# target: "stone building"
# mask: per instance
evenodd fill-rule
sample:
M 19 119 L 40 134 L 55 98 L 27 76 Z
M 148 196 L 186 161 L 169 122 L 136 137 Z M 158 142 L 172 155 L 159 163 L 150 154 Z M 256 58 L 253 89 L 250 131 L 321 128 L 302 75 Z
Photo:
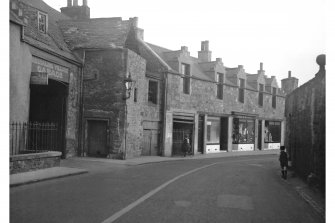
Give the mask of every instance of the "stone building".
M 191 56 L 187 47 L 182 46 L 180 50 L 173 51 L 152 44 L 148 44 L 156 56 L 165 63 L 164 79 L 165 83 L 165 106 L 163 128 L 163 156 L 180 155 L 182 142 L 185 135 L 191 136 L 192 148 L 194 153 L 216 153 L 220 152 L 265 149 L 277 149 L 284 144 L 284 138 L 285 120 L 284 116 L 285 102 L 285 95 L 278 85 L 275 76 L 266 77 L 262 62 L 258 71 L 254 74 L 246 73 L 242 65 L 234 68 L 225 67 L 221 58 L 212 61 L 208 41 L 203 41 L 197 58 Z M 152 59 L 144 56 L 148 62 Z
M 318 185 L 322 191 L 325 191 L 325 155 L 326 151 L 325 138 L 326 125 L 325 121 L 326 93 L 325 89 L 326 87 L 325 55 L 321 55 L 317 57 L 317 62 L 320 67 L 319 71 L 314 78 L 288 94 L 286 98 L 285 115 L 287 120 L 285 145 L 286 145 L 293 169 L 306 180 L 309 175 L 313 179 L 314 183 Z
M 49 121 L 60 120 L 64 137 L 66 142 L 63 152 L 66 156 L 98 156 L 122 159 L 144 155 L 157 155 L 170 156 L 180 154 L 182 141 L 186 135 L 190 136 L 193 153 L 213 153 L 231 151 L 266 149 L 277 149 L 284 141 L 284 117 L 285 95 L 278 85 L 275 76 L 267 77 L 261 62 L 259 72 L 252 74 L 247 73 L 241 65 L 233 68 L 225 67 L 221 58 L 212 61 L 209 41 L 203 41 L 197 58 L 190 56 L 188 48 L 184 46 L 179 50 L 173 51 L 144 41 L 143 32 L 138 26 L 137 17 L 126 20 L 117 17 L 109 18 L 90 18 L 90 9 L 85 0 L 80 7 L 77 0 L 68 0 L 67 5 L 59 12 L 46 5 L 42 0 L 12 0 L 11 20 L 13 24 L 11 34 L 16 32 L 16 42 L 11 41 L 11 63 L 11 120 L 34 121 Z M 32 83 L 30 75 L 39 76 L 40 82 L 45 75 L 44 68 L 47 72 L 49 83 L 46 87 Z M 285 82 L 285 86 L 294 88 L 294 84 L 291 79 Z M 23 38 L 18 37 L 20 29 L 24 30 Z M 44 106 L 38 106 L 38 101 L 43 101 Z M 48 115 L 44 120 L 37 120 Z M 60 107 L 54 108 L 57 103 Z
M 24 149 L 30 150 L 36 146 L 37 141 L 45 142 L 47 136 L 39 134 L 40 138 L 34 138 L 33 134 L 26 135 L 27 131 L 26 127 L 28 122 L 33 123 L 39 123 L 38 126 L 48 123 L 54 123 L 57 127 L 57 138 L 52 142 L 54 146 L 53 149 L 62 152 L 63 157 L 76 156 L 79 148 L 78 139 L 81 86 L 81 61 L 76 58 L 62 38 L 62 34 L 58 27 L 57 22 L 61 20 L 68 20 L 70 18 L 58 12 L 40 0 L 27 0 L 23 1 L 15 0 L 10 0 L 10 123 L 20 123 L 21 129 L 16 128 L 15 140 L 13 140 L 14 134 L 11 134 L 11 146 L 16 145 L 11 154 L 15 154 Z M 45 143 L 42 148 L 45 150 L 51 149 Z M 24 128 L 22 123 L 25 123 Z

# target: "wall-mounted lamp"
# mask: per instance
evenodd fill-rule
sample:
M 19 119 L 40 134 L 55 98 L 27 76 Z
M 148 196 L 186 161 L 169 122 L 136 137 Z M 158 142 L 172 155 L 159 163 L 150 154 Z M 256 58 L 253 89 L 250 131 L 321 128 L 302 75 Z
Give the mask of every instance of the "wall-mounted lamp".
M 129 72 L 129 76 L 126 78 L 124 80 L 125 85 L 126 89 L 126 95 L 125 93 L 124 100 L 125 100 L 130 98 L 132 89 L 136 81 L 131 78 L 131 74 Z

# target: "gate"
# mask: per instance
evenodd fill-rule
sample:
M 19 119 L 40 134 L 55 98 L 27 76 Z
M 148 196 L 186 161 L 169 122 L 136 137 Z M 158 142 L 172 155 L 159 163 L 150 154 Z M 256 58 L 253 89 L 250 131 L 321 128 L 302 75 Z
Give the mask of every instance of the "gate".
M 191 146 L 193 149 L 192 138 L 193 140 L 192 134 L 192 130 L 188 129 L 174 129 L 173 132 L 173 155 L 182 155 L 184 154 L 182 150 L 182 145 L 184 140 L 186 136 L 189 136 Z

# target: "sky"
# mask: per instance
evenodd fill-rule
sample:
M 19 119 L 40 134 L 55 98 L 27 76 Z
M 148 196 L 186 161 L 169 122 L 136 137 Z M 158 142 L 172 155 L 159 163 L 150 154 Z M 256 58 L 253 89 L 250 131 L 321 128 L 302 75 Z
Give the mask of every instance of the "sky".
M 283 0 L 279 1 L 265 0 L 237 0 L 227 1 L 221 0 L 191 1 L 171 0 L 167 1 L 137 0 L 116 1 L 112 0 L 88 0 L 91 14 L 91 18 L 108 17 L 122 17 L 125 21 L 131 17 L 138 17 L 138 26 L 144 30 L 144 41 L 173 50 L 179 50 L 181 46 L 187 46 L 192 56 L 197 57 L 202 40 L 209 40 L 209 47 L 212 52 L 212 61 L 219 57 L 223 60 L 224 65 L 228 67 L 235 67 L 243 65 L 247 73 L 256 73 L 262 61 L 266 76 L 276 76 L 279 86 L 282 78 L 287 78 L 290 69 L 293 76 L 299 79 L 299 86 L 313 78 L 318 70 L 318 66 L 315 61 L 317 55 L 326 53 L 326 30 L 325 19 L 326 4 L 325 0 Z M 66 6 L 68 0 L 43 0 L 57 10 Z M 78 0 L 80 6 L 83 0 Z

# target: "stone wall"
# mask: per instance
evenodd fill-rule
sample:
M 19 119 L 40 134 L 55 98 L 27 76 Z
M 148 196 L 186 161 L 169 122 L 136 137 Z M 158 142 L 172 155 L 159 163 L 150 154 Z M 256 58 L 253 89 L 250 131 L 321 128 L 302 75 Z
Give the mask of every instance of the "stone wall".
M 131 93 L 131 97 L 126 100 L 127 104 L 127 127 L 126 144 L 127 158 L 137 157 L 141 155 L 143 135 L 143 118 L 144 114 L 147 114 L 147 110 L 145 111 L 143 106 L 147 103 L 147 85 L 148 83 L 145 77 L 146 65 L 146 61 L 141 57 L 132 51 L 127 50 L 127 70 L 131 75 L 132 79 L 135 80 L 135 84 Z M 134 91 L 135 87 L 137 90 L 137 99 L 135 103 L 134 96 Z
M 258 102 L 258 92 L 246 89 L 245 92 L 245 102 L 241 104 L 238 100 L 238 88 L 233 86 L 225 85 L 223 92 L 223 99 L 217 99 L 216 94 L 216 83 L 207 81 L 204 81 L 192 78 L 191 81 L 191 95 L 183 94 L 183 79 L 178 75 L 174 75 L 170 74 L 168 78 L 168 102 L 167 109 L 170 110 L 177 109 L 209 113 L 218 114 L 231 114 L 231 111 L 255 114 L 259 114 L 259 118 L 274 119 L 284 119 L 285 98 L 277 95 L 277 105 L 276 109 L 272 108 L 272 95 L 264 93 L 264 100 L 263 107 L 259 107 Z
M 292 162 L 292 166 L 298 174 L 305 178 L 312 173 L 316 175 L 319 184 L 324 191 L 325 179 L 325 71 L 319 71 L 314 78 L 297 89 L 287 96 L 286 101 L 285 115 L 287 120 L 286 129 L 286 139 L 285 144 L 289 153 L 289 157 Z
M 143 132 L 142 121 L 142 117 L 143 113 L 142 108 L 145 98 L 145 69 L 145 60 L 130 50 L 124 49 L 114 49 L 112 50 L 107 50 L 87 51 L 85 57 L 84 80 L 84 121 L 91 118 L 98 119 L 103 119 L 108 121 L 109 130 L 108 135 L 108 151 L 112 158 L 125 158 L 124 151 L 127 151 L 127 157 L 139 156 L 141 152 L 141 145 Z M 124 80 L 129 73 L 135 82 L 130 98 L 126 100 L 123 98 L 126 96 Z M 87 126 L 85 126 L 85 135 L 84 150 L 86 153 L 88 149 L 87 136 Z M 137 102 L 134 101 L 134 89 L 137 88 Z M 127 123 L 125 122 L 126 116 L 126 108 L 127 110 Z M 128 129 L 125 136 L 125 128 Z
M 10 87 L 10 122 L 27 122 L 29 118 L 29 114 L 30 90 L 29 86 L 30 82 L 31 60 L 31 54 L 28 46 L 21 41 L 21 27 L 13 23 L 10 23 Z
M 125 60 L 124 53 L 122 49 L 116 50 L 108 50 L 86 51 L 85 55 L 83 100 L 84 112 L 84 123 L 83 123 L 85 131 L 84 150 L 86 152 L 88 151 L 87 130 L 86 120 L 90 118 L 96 118 L 105 119 L 108 121 L 110 137 L 107 143 L 109 153 L 117 155 L 122 151 L 122 143 L 124 131 L 125 107 L 125 102 L 123 99 L 125 87 L 123 82 L 125 75 Z
M 60 161 L 61 153 L 59 152 L 43 152 L 45 153 L 40 153 L 24 154 L 12 156 L 10 158 L 10 174 L 20 173 L 42 169 L 54 167 L 59 167 L 60 165 Z

